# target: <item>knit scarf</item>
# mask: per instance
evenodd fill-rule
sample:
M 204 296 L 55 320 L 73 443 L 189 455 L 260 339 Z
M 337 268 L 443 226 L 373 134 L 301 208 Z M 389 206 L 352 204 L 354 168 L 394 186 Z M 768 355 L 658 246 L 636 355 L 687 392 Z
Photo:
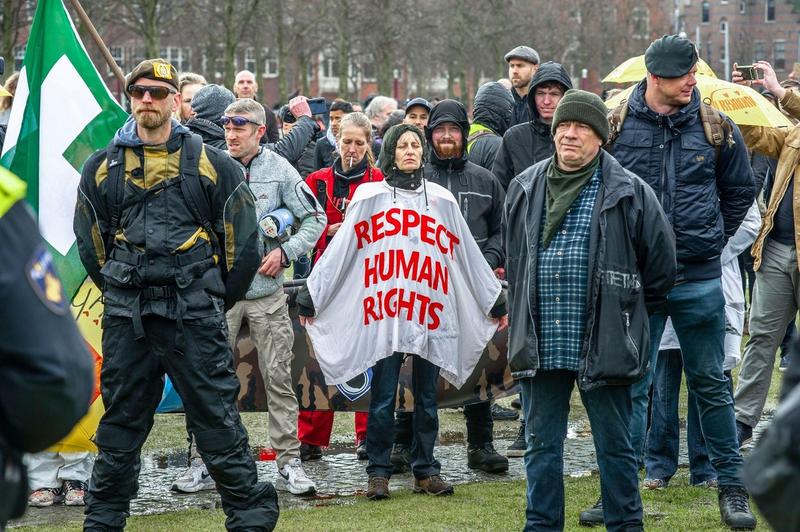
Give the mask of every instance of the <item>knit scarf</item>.
M 558 169 L 555 156 L 547 169 L 546 178 L 547 191 L 546 200 L 546 217 L 543 232 L 543 245 L 546 249 L 566 216 L 567 211 L 589 181 L 600 163 L 600 153 L 587 165 L 575 171 L 569 172 Z

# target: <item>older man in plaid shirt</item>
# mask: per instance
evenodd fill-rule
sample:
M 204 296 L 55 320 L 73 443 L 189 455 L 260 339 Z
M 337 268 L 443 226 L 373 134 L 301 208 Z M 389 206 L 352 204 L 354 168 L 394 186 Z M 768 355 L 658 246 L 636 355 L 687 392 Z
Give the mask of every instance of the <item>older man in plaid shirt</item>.
M 608 530 L 642 530 L 642 506 L 638 488 L 637 463 L 630 437 L 631 385 L 642 378 L 649 364 L 648 311 L 663 305 L 676 273 L 675 245 L 670 225 L 651 188 L 601 149 L 610 134 L 604 104 L 595 94 L 570 89 L 561 100 L 552 121 L 556 155 L 529 168 L 510 183 L 504 211 L 504 241 L 506 248 L 510 306 L 509 363 L 513 376 L 519 380 L 527 429 L 525 462 L 528 482 L 525 530 L 564 529 L 563 454 L 571 394 L 576 382 L 591 425 L 602 483 L 605 525 Z

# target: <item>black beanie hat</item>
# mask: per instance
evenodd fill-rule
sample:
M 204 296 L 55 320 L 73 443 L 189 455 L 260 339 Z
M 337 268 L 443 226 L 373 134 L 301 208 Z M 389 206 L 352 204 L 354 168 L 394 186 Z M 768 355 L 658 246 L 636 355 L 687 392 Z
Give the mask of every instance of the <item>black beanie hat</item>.
M 210 84 L 202 87 L 196 92 L 191 101 L 191 105 L 192 109 L 195 113 L 196 118 L 208 120 L 212 122 L 218 123 L 226 108 L 237 99 L 232 92 L 223 86 L 214 84 Z
M 683 76 L 688 73 L 698 60 L 697 50 L 693 43 L 686 38 L 675 35 L 668 35 L 654 41 L 647 49 L 645 53 L 645 64 L 648 72 L 659 77 L 670 78 L 675 78 Z
M 589 125 L 602 140 L 604 144 L 609 140 L 609 123 L 607 117 L 608 110 L 601 98 L 593 93 L 577 89 L 569 89 L 560 100 L 553 117 L 551 130 L 554 135 L 559 122 L 573 121 Z

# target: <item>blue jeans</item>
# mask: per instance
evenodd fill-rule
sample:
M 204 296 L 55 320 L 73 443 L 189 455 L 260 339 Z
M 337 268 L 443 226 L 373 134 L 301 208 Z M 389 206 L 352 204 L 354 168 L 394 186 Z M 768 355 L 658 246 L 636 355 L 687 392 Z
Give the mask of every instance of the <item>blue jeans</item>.
M 562 370 L 541 371 L 534 377 L 520 379 L 521 399 L 526 425 L 527 450 L 524 457 L 527 479 L 526 531 L 564 530 L 564 488 L 563 447 L 566 436 L 571 393 L 577 377 L 577 372 Z M 632 411 L 630 386 L 604 386 L 588 391 L 580 391 L 581 399 L 589 417 L 600 473 L 605 526 L 611 531 L 642 528 L 643 511 L 638 486 L 638 468 L 630 438 L 629 426 Z
M 377 362 L 373 369 L 366 444 L 369 461 L 366 469 L 369 476 L 390 478 L 393 471 L 393 466 L 390 460 L 394 436 L 394 418 L 398 380 L 404 354 L 395 352 L 394 354 Z M 412 379 L 412 388 L 414 396 L 413 430 L 414 434 L 411 450 L 411 468 L 415 478 L 422 479 L 440 473 L 441 465 L 433 456 L 434 446 L 438 433 L 437 386 L 439 367 L 417 356 L 413 356 Z
M 687 282 L 674 286 L 668 294 L 665 313 L 650 315 L 651 353 L 651 368 L 646 377 L 633 386 L 633 416 L 631 422 L 631 437 L 638 456 L 643 456 L 647 422 L 649 391 L 657 361 L 658 349 L 667 317 L 671 317 L 682 351 L 688 390 L 694 393 L 702 432 L 711 462 L 718 475 L 720 486 L 743 486 L 740 476 L 742 461 L 737 439 L 732 397 L 729 391 L 729 384 L 723 372 L 725 323 L 724 304 L 721 281 L 717 279 Z
M 683 367 L 681 351 L 677 349 L 659 350 L 653 383 L 651 410 L 651 422 L 647 437 L 646 470 L 646 479 L 662 479 L 668 482 L 677 470 L 679 457 L 679 445 L 680 435 L 678 409 Z M 710 462 L 700 426 L 696 397 L 693 392 L 689 392 L 686 428 L 687 451 L 689 459 L 690 483 L 694 485 L 717 478 L 717 474 Z M 732 394 L 730 375 L 726 371 L 730 393 Z

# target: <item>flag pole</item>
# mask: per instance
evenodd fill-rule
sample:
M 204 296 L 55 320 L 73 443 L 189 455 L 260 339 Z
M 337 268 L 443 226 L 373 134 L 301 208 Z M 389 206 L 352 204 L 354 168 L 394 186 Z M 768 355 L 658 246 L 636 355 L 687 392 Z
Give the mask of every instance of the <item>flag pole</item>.
M 88 30 L 93 40 L 100 50 L 103 56 L 114 75 L 123 87 L 125 86 L 125 76 L 119 67 L 105 44 L 94 26 L 79 1 L 80 0 L 69 0 L 81 21 Z

